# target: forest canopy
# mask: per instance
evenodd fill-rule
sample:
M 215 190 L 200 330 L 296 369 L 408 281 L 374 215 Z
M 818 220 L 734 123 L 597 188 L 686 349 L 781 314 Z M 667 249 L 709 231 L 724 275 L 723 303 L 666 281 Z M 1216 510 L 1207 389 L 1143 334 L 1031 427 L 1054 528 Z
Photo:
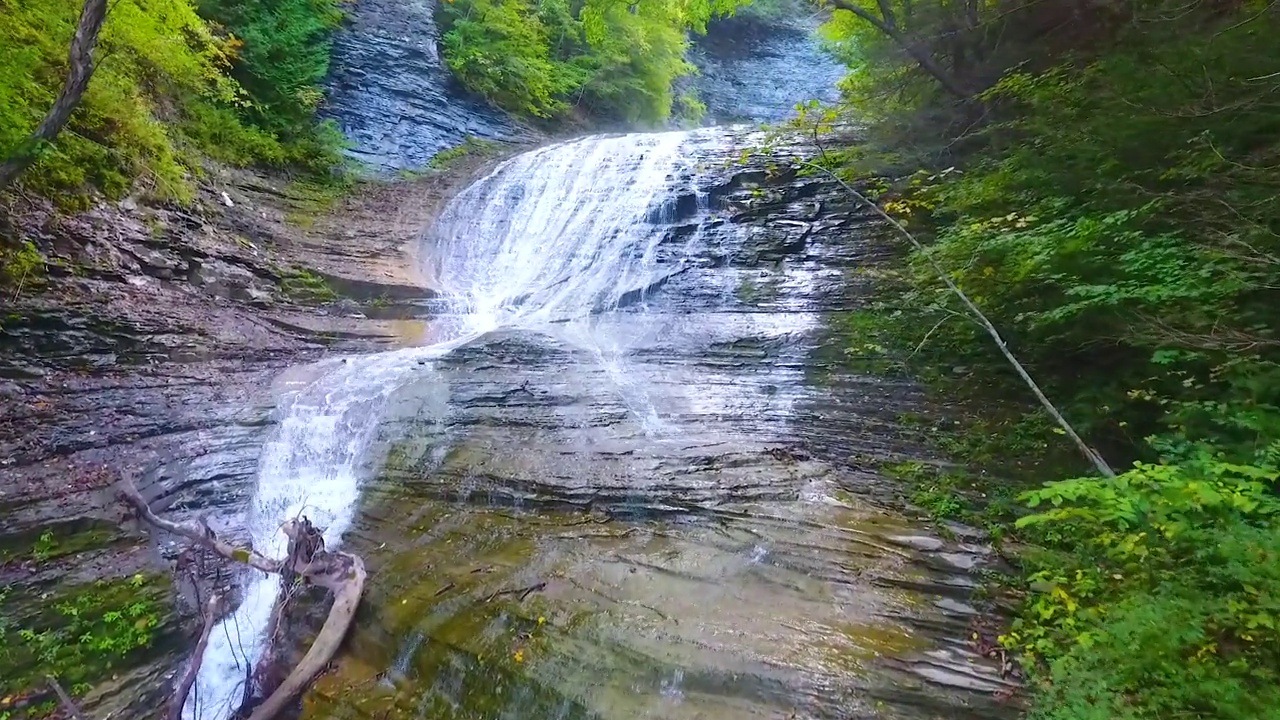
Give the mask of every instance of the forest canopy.
M 83 99 L 58 139 L 40 148 L 34 165 L 23 177 L 24 187 L 46 194 L 77 194 L 94 188 L 114 197 L 128 193 L 137 182 L 158 197 L 187 199 L 204 156 L 239 165 L 259 164 L 322 173 L 339 160 L 340 137 L 336 130 L 317 122 L 314 113 L 321 95 L 318 84 L 327 72 L 329 35 L 340 19 L 337 0 L 228 0 L 197 5 L 189 0 L 117 0 L 112 3 L 95 53 L 97 67 Z M 53 102 L 66 74 L 67 51 L 81 10 L 82 0 L 0 1 L 0 55 L 6 59 L 6 72 L 0 75 L 0 158 L 16 152 Z
M 732 13 L 738 0 L 641 0 L 633 4 L 612 0 L 444 0 L 438 13 L 443 33 L 442 50 L 447 63 L 463 83 L 509 111 L 538 118 L 588 117 L 598 121 L 615 121 L 656 126 L 676 115 L 697 116 L 699 106 L 693 99 L 675 96 L 674 81 L 695 71 L 685 57 L 689 32 L 704 32 L 711 18 Z

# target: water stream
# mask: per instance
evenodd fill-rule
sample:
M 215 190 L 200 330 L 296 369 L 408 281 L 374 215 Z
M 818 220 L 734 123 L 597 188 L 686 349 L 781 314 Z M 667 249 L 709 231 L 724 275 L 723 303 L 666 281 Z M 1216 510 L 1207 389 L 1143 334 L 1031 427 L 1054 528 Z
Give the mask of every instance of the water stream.
M 832 458 L 786 448 L 801 440 L 854 453 L 911 396 L 888 384 L 846 378 L 843 388 L 817 388 L 809 372 L 826 309 L 814 299 L 833 286 L 832 263 L 811 251 L 789 269 L 762 271 L 751 228 L 729 225 L 707 188 L 708 168 L 733 152 L 729 130 L 590 137 L 511 158 L 455 198 L 424 240 L 424 270 L 445 293 L 429 322 L 429 345 L 296 367 L 279 379 L 278 418 L 260 461 L 248 522 L 254 546 L 269 555 L 284 553 L 280 522 L 302 512 L 324 529 L 331 548 L 345 541 L 368 560 L 371 578 L 363 612 L 343 663 L 315 692 L 331 704 L 303 710 L 317 717 L 385 717 L 385 707 L 426 718 L 566 718 L 935 717 L 974 705 L 972 694 L 1001 688 L 949 635 L 963 635 L 968 585 L 962 571 L 983 549 L 925 536 L 907 520 L 848 491 L 868 479 Z M 186 714 L 193 720 L 224 720 L 237 705 L 279 586 L 260 576 L 245 578 L 245 602 L 215 631 Z M 740 292 L 746 280 L 772 282 L 771 301 L 747 303 Z

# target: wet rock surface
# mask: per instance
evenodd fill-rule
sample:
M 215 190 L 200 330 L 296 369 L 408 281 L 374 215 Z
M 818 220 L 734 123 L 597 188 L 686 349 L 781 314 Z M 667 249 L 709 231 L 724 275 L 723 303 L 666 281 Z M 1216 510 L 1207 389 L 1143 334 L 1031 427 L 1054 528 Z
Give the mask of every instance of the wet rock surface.
M 445 65 L 438 50 L 439 32 L 433 17 L 437 0 L 362 0 L 349 7 L 347 21 L 335 37 L 325 113 L 336 121 L 352 144 L 351 155 L 378 172 L 424 168 L 437 152 L 460 145 L 467 137 L 496 141 L 524 143 L 534 139 L 530 131 L 501 111 L 465 90 Z
M 904 510 L 894 483 L 875 472 L 879 462 L 929 458 L 924 439 L 898 418 L 930 409 L 910 382 L 849 371 L 837 320 L 869 298 L 859 275 L 893 257 L 873 216 L 826 182 L 723 165 L 748 136 L 691 147 L 690 174 L 671 183 L 701 188 L 701 206 L 681 212 L 678 198 L 655 208 L 648 218 L 663 233 L 656 281 L 620 310 L 542 328 L 498 331 L 429 362 L 391 400 L 347 546 L 366 558 L 371 573 L 365 613 L 336 671 L 322 679 L 304 703 L 307 718 L 457 717 L 616 718 L 1001 718 L 1017 714 L 1002 698 L 1015 688 L 999 664 L 970 645 L 976 570 L 992 562 L 988 548 L 939 533 Z
M 796 104 L 814 100 L 833 102 L 839 99 L 838 84 L 847 70 L 822 48 L 816 31 L 821 21 L 812 15 L 811 7 L 798 4 L 794 8 L 774 17 L 759 14 L 747 9 L 732 17 L 714 21 L 709 26 L 707 35 L 695 38 L 689 59 L 700 69 L 692 84 L 707 109 L 706 120 L 716 124 L 751 121 L 774 123 L 793 115 Z
M 438 152 L 458 146 L 468 137 L 518 145 L 537 141 L 541 134 L 463 87 L 444 63 L 439 49 L 440 31 L 433 16 L 439 0 L 362 0 L 348 8 L 346 21 L 335 37 L 324 115 L 335 120 L 352 144 L 350 155 L 378 175 L 425 168 Z M 685 81 L 707 106 L 707 123 L 777 122 L 793 114 L 795 104 L 813 99 L 838 100 L 837 84 L 846 70 L 821 48 L 816 32 L 819 22 L 805 5 L 798 4 L 774 17 L 749 13 L 713 22 L 706 36 L 695 36 L 688 57 L 699 73 Z
M 336 351 L 360 351 L 417 342 L 424 330 L 417 304 L 433 293 L 415 267 L 417 236 L 453 182 L 465 182 L 472 171 L 462 167 L 454 181 L 437 175 L 391 187 L 368 184 L 328 209 L 297 198 L 285 183 L 251 174 L 226 173 L 191 208 L 179 209 L 127 199 L 71 215 L 37 203 L 17 208 L 5 230 L 31 240 L 48 260 L 48 278 L 5 294 L 0 312 L 0 587 L 0 616 L 15 629 L 41 608 L 41 597 L 172 568 L 177 548 L 167 538 L 157 545 L 125 523 L 112 488 L 121 475 L 132 475 L 157 506 L 180 515 L 207 514 L 216 530 L 237 538 L 243 534 L 241 509 L 252 483 L 274 403 L 271 384 L 284 368 Z M 84 702 L 98 717 L 120 710 L 124 717 L 147 717 L 168 692 L 167 679 L 185 663 L 198 602 L 186 591 L 161 603 L 167 610 L 152 648 L 117 668 L 117 679 L 93 691 Z M 300 297 L 293 283 L 302 271 L 332 292 L 339 286 L 349 297 Z M 210 566 L 203 584 L 230 583 L 230 574 Z M 331 213 L 358 221 L 354 227 L 332 219 Z
M 924 441 L 900 416 L 932 411 L 910 381 L 850 371 L 839 318 L 867 301 L 871 270 L 893 258 L 873 216 L 820 180 L 727 163 L 752 136 L 711 130 L 689 148 L 689 163 L 670 178 L 673 195 L 645 212 L 660 240 L 655 269 L 617 309 L 539 329 L 498 331 L 421 365 L 391 397 L 364 466 L 373 477 L 363 488 L 346 544 L 367 559 L 369 590 L 347 653 L 304 699 L 304 718 L 456 717 L 611 718 L 1002 718 L 1016 711 L 998 699 L 1012 689 L 999 664 L 971 647 L 976 571 L 993 561 L 978 532 L 960 526 L 942 534 L 903 510 L 895 484 L 876 473 L 882 461 L 929 458 Z M 8 379 L 2 382 L 3 542 L 13 550 L 0 568 L 0 580 L 34 597 L 77 571 L 88 577 L 125 577 L 176 553 L 167 541 L 153 546 L 122 524 L 109 490 L 116 470 L 137 470 L 145 493 L 175 515 L 208 514 L 217 532 L 243 538 L 245 508 L 284 387 L 316 374 L 311 357 L 427 341 L 444 316 L 404 320 L 399 341 L 371 329 L 377 309 L 367 303 L 307 309 L 277 296 L 267 309 L 190 282 L 197 264 L 212 260 L 243 268 L 268 289 L 279 273 L 246 246 L 195 239 L 149 244 L 137 237 L 96 275 L 58 285 L 76 292 L 4 331 Z M 188 598 L 163 648 L 89 697 L 89 708 L 142 718 L 180 665 L 194 607 Z M 96 538 L 88 547 L 41 565 L 23 559 L 39 534 L 49 526 Z M 256 252 L 315 258 L 320 234 L 277 248 L 263 235 L 244 233 Z M 334 265 L 377 267 L 378 248 L 357 242 Z M 344 209 L 386 219 L 395 198 Z M 318 223 L 317 233 L 375 231 Z M 149 282 L 130 284 L 130 257 Z M 105 315 L 93 292 L 112 298 Z

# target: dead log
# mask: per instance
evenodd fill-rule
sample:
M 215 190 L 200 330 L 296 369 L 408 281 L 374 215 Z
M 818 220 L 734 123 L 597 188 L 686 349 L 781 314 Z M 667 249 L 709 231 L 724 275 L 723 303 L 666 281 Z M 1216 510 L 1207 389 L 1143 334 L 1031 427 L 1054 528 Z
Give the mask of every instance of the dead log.
M 320 532 L 305 517 L 283 523 L 282 530 L 289 539 L 289 556 L 282 560 L 267 558 L 251 548 L 238 547 L 222 540 L 205 523 L 179 523 L 161 518 L 152 511 L 148 503 L 130 482 L 124 482 L 119 493 L 121 500 L 133 508 L 140 518 L 152 527 L 180 536 L 225 558 L 265 572 L 291 578 L 298 577 L 304 582 L 327 589 L 334 594 L 334 601 L 320 633 L 300 662 L 268 697 L 252 711 L 249 720 L 268 720 L 276 715 L 312 682 L 336 654 L 352 623 L 363 592 L 366 575 L 362 560 L 355 554 L 325 550 Z

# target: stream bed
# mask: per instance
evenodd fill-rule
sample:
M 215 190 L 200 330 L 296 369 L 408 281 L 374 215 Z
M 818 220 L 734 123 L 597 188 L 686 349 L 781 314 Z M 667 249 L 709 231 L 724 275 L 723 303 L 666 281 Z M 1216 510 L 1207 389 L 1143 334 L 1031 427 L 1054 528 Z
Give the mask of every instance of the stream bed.
M 992 697 L 1007 687 L 997 665 L 967 647 L 975 570 L 991 560 L 978 532 L 956 526 L 943 537 L 901 509 L 892 483 L 873 470 L 883 460 L 929 459 L 923 443 L 898 418 L 925 405 L 910 382 L 849 372 L 838 320 L 867 299 L 865 270 L 886 259 L 875 219 L 824 182 L 732 162 L 751 139 L 743 129 L 582 138 L 516 156 L 458 196 L 424 237 L 424 270 L 442 296 L 423 311 L 421 345 L 291 368 L 276 381 L 276 418 L 262 452 L 246 522 L 257 550 L 280 553 L 279 522 L 301 512 L 326 529 L 326 541 L 363 555 L 371 575 L 355 630 L 335 666 L 304 699 L 303 718 L 457 718 L 491 719 L 1002 718 L 1015 713 Z M 244 602 L 214 635 L 187 716 L 223 720 L 243 692 L 244 664 L 255 658 L 277 585 L 246 576 Z

